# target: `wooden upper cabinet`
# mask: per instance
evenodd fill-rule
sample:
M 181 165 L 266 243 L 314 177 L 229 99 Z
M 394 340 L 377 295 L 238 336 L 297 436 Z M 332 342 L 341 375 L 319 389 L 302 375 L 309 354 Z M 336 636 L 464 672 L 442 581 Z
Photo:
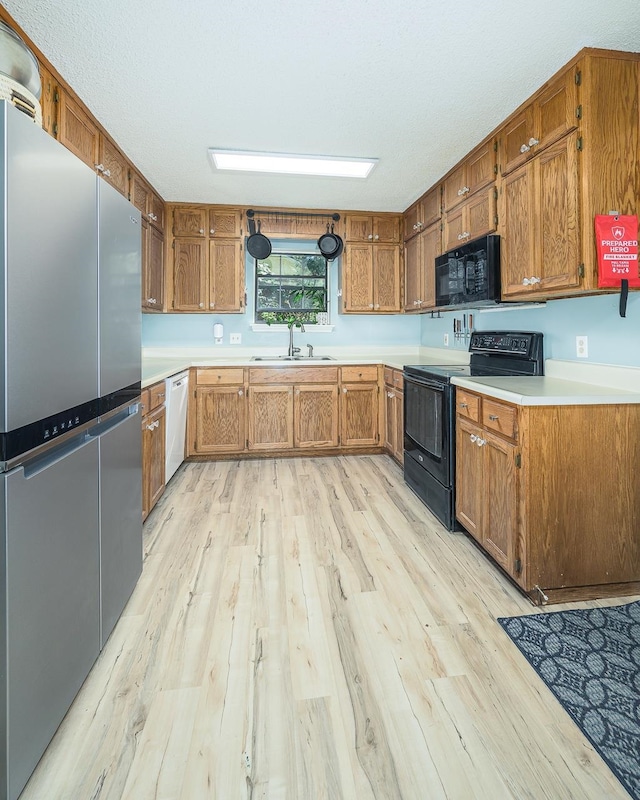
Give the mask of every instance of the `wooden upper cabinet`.
M 397 215 L 382 216 L 366 215 L 354 215 L 348 214 L 345 219 L 346 233 L 346 240 L 354 242 L 385 243 L 396 243 L 400 241 L 400 227 L 401 217 Z
M 173 301 L 172 308 L 177 311 L 205 311 L 205 300 L 207 296 L 208 270 L 208 262 L 207 243 L 199 239 L 175 238 L 173 245 L 174 260 L 173 279 Z
M 64 90 L 59 90 L 59 99 L 58 140 L 72 152 L 94 170 L 99 162 L 98 157 L 99 130 L 80 104 L 75 100 Z
M 460 245 L 486 234 L 494 232 L 497 228 L 498 219 L 496 209 L 496 190 L 493 185 L 472 196 L 466 201 L 445 214 L 443 237 L 443 247 L 445 252 Z
M 128 196 L 129 182 L 129 165 L 121 152 L 113 142 L 107 137 L 100 133 L 99 139 L 98 158 L 98 164 L 96 168 L 103 178 L 106 180 L 124 196 Z
M 442 253 L 442 240 L 440 224 L 436 223 L 406 243 L 405 250 L 405 284 L 404 311 L 411 312 L 432 309 L 435 305 L 435 258 Z
M 240 238 L 242 234 L 242 213 L 240 209 L 211 209 L 209 212 L 209 236 L 211 237 L 227 239 L 232 238 Z
M 173 235 L 177 237 L 198 237 L 205 238 L 208 234 L 208 227 L 207 212 L 206 208 L 198 207 L 182 206 L 173 208 Z
M 43 129 L 52 136 L 57 136 L 59 90 L 56 82 L 51 73 L 44 67 L 40 64 L 41 91 L 40 104 L 41 104 Z
M 363 244 L 348 244 L 343 259 L 343 283 L 344 311 L 373 312 L 373 246 Z
M 545 85 L 530 103 L 518 113 L 509 119 L 499 134 L 501 170 L 502 175 L 506 175 L 556 141 L 577 126 L 582 111 L 578 107 L 578 90 L 577 79 L 578 71 L 572 67 L 556 79 Z
M 439 184 L 428 192 L 408 209 L 403 216 L 404 236 L 405 241 L 416 235 L 430 226 L 441 218 L 441 187 Z
M 140 211 L 144 218 L 148 220 L 153 226 L 163 231 L 165 220 L 164 202 L 153 190 L 140 174 L 133 170 L 131 172 L 129 195 L 129 199 Z
M 492 138 L 477 148 L 446 177 L 443 183 L 443 207 L 445 211 L 453 208 L 475 194 L 476 192 L 494 182 L 496 175 L 496 155 L 497 145 Z
M 152 225 L 161 230 L 164 231 L 165 223 L 165 202 L 154 192 L 152 190 L 148 199 L 148 217 Z
M 142 260 L 142 279 L 143 292 L 142 305 L 146 310 L 163 311 L 165 306 L 165 277 L 164 254 L 164 235 L 145 220 L 143 220 L 143 243 L 146 239 L 147 258 Z
M 237 239 L 214 239 L 209 241 L 209 310 L 217 312 L 241 312 L 243 308 L 244 294 L 244 271 L 243 248 L 241 240 Z
M 401 308 L 400 291 L 401 287 L 400 276 L 400 253 L 398 247 L 391 245 L 387 246 L 373 247 L 374 312 L 399 312 Z

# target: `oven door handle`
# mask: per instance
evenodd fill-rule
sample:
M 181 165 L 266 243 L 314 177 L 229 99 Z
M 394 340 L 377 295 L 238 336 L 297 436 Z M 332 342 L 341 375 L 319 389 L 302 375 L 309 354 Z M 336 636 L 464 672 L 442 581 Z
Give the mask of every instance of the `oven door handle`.
M 412 383 L 419 386 L 424 386 L 443 393 L 446 385 L 438 381 L 425 378 L 418 378 L 413 375 L 407 375 L 405 372 L 404 377 L 404 383 Z

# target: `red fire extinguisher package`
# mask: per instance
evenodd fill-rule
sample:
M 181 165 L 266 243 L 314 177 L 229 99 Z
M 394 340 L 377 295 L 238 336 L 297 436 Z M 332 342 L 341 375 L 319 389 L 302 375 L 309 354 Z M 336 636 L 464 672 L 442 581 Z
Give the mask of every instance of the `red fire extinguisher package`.
M 634 215 L 608 214 L 610 215 L 595 215 L 595 227 L 598 264 L 598 288 L 621 288 L 620 315 L 625 317 L 628 287 L 640 287 L 640 281 L 638 261 L 638 218 Z

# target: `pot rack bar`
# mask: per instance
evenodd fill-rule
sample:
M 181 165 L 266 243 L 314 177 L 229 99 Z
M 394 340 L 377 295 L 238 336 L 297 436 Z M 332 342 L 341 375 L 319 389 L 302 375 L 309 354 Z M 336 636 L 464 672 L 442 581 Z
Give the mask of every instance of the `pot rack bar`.
M 336 222 L 340 220 L 340 216 L 337 212 L 324 214 L 320 213 L 293 212 L 272 210 L 262 210 L 256 212 L 252 209 L 247 209 L 246 213 L 247 219 L 253 219 L 256 214 L 257 213 L 259 217 L 269 216 L 282 218 L 283 217 L 308 218 L 318 218 L 331 219 Z

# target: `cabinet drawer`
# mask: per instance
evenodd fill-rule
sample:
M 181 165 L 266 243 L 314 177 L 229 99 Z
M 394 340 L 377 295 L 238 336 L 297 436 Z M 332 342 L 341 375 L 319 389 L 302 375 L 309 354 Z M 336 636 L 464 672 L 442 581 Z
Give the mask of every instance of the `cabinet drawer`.
M 384 383 L 389 385 L 393 385 L 394 381 L 394 370 L 389 367 L 384 367 Z
M 378 368 L 374 365 L 364 365 L 362 366 L 346 366 L 341 368 L 341 380 L 344 382 L 374 382 L 378 380 Z
M 404 382 L 403 375 L 402 371 L 397 370 L 393 370 L 393 384 L 396 389 L 403 391 L 404 386 Z
M 249 384 L 257 384 L 274 383 L 278 384 L 295 383 L 337 383 L 337 367 L 282 367 L 264 368 L 250 368 L 249 373 Z
M 482 422 L 484 427 L 501 434 L 510 438 L 515 438 L 516 434 L 516 411 L 515 407 L 484 398 L 482 405 Z
M 220 385 L 243 384 L 244 380 L 244 369 L 240 367 L 238 368 L 198 368 L 196 371 L 196 383 L 199 385 Z
M 480 416 L 480 398 L 476 395 L 467 392 L 463 390 L 457 389 L 456 392 L 456 413 L 477 422 Z
M 140 402 L 141 406 L 141 416 L 145 416 L 149 412 L 150 408 L 150 403 L 149 388 L 141 389 L 141 398 Z
M 149 387 L 149 408 L 144 410 L 146 412 L 150 411 L 165 403 L 165 382 L 160 382 Z

